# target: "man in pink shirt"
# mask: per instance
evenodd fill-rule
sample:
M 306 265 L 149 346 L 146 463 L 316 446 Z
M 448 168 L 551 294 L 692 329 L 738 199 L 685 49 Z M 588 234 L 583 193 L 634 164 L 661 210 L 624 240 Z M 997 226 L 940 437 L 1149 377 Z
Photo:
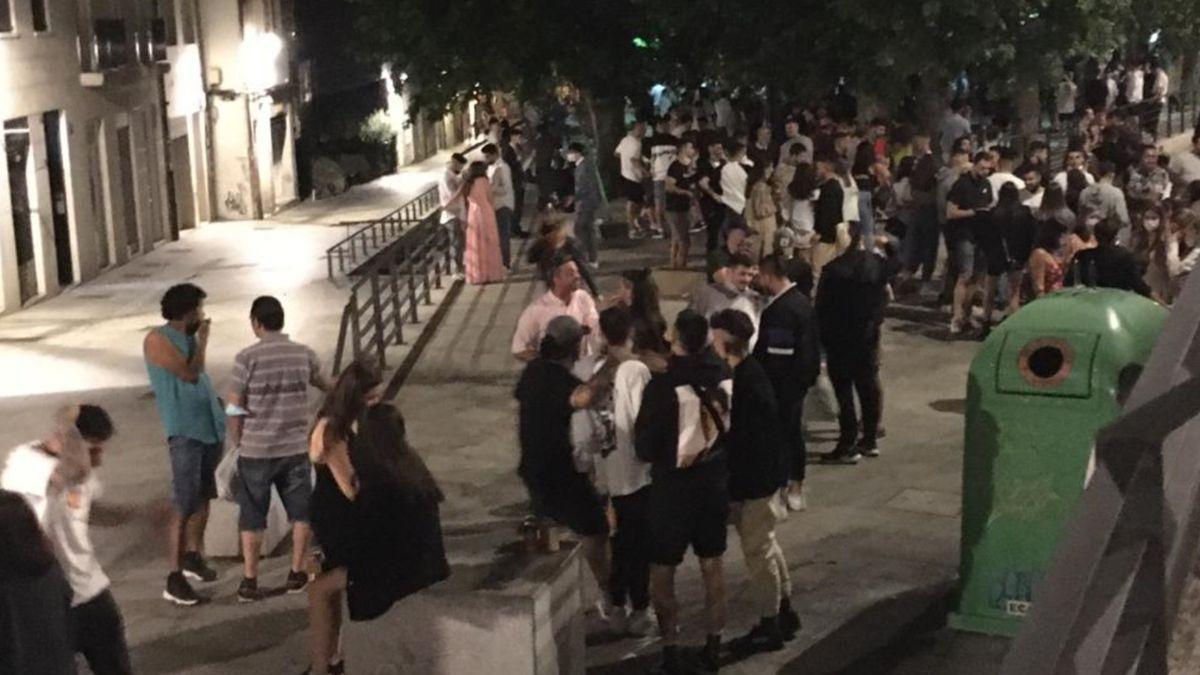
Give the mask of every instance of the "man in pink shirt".
M 550 290 L 524 309 L 518 320 L 512 343 L 512 354 L 525 363 L 535 358 L 546 327 L 553 318 L 563 315 L 571 316 L 584 327 L 585 333 L 583 350 L 585 355 L 594 353 L 598 334 L 598 314 L 594 300 L 588 293 L 580 288 L 581 274 L 573 259 L 567 256 L 557 257 L 548 281 Z

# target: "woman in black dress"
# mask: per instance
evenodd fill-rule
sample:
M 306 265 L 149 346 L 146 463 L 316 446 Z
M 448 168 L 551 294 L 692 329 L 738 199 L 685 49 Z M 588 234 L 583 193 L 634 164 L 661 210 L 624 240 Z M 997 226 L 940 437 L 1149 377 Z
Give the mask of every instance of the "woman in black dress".
M 310 454 L 317 476 L 311 504 L 312 527 L 324 555 L 318 575 L 310 585 L 309 600 L 311 673 L 340 672 L 339 644 L 342 598 L 346 598 L 351 621 L 369 620 L 384 614 L 397 600 L 448 577 L 437 508 L 442 496 L 423 462 L 407 445 L 402 417 L 391 405 L 382 405 L 382 381 L 378 368 L 356 361 L 344 371 L 322 406 L 310 438 Z

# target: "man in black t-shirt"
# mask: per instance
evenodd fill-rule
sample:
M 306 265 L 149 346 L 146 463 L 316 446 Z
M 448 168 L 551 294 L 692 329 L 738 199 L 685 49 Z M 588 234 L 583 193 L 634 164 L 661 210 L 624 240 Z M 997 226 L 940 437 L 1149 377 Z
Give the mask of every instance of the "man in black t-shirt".
M 721 171 L 725 163 L 725 156 L 723 144 L 718 134 L 707 147 L 707 156 L 699 161 L 697 185 L 700 191 L 700 208 L 706 231 L 706 252 L 711 253 L 721 245 L 721 229 L 724 221 L 725 211 L 721 196 L 720 179 Z
M 993 201 L 993 190 L 988 177 L 992 169 L 992 154 L 986 150 L 976 154 L 971 169 L 958 178 L 947 195 L 947 211 L 946 216 L 950 238 L 947 243 L 955 259 L 958 277 L 954 292 L 950 333 L 956 336 L 964 331 L 970 318 L 970 308 L 977 281 L 987 272 L 986 257 L 983 248 L 977 245 L 978 234 L 990 225 L 989 210 Z
M 686 269 L 688 252 L 690 243 L 691 209 L 697 182 L 699 177 L 695 160 L 696 155 L 693 143 L 685 140 L 679 143 L 675 161 L 670 164 L 666 177 L 666 220 L 671 238 L 670 257 L 670 267 L 674 269 Z

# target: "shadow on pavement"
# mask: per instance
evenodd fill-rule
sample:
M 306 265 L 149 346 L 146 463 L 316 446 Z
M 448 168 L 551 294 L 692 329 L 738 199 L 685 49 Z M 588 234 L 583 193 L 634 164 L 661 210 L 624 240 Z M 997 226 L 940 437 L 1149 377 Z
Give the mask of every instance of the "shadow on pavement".
M 131 658 L 137 672 L 152 673 L 167 673 L 185 671 L 193 667 L 230 661 L 274 647 L 308 626 L 306 609 L 292 609 L 262 614 L 248 615 L 238 619 L 168 634 L 156 639 L 131 647 Z M 229 640 L 230 635 L 240 636 L 238 640 Z

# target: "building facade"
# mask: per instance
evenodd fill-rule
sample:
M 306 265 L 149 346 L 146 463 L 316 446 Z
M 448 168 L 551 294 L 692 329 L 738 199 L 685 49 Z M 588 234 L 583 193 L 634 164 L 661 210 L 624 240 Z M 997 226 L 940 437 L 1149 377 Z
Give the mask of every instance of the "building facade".
M 133 258 L 172 236 L 165 179 L 160 61 L 162 54 L 161 28 L 153 3 L 117 0 L 0 0 L 0 113 L 5 161 L 0 163 L 0 311 L 7 312 Z

